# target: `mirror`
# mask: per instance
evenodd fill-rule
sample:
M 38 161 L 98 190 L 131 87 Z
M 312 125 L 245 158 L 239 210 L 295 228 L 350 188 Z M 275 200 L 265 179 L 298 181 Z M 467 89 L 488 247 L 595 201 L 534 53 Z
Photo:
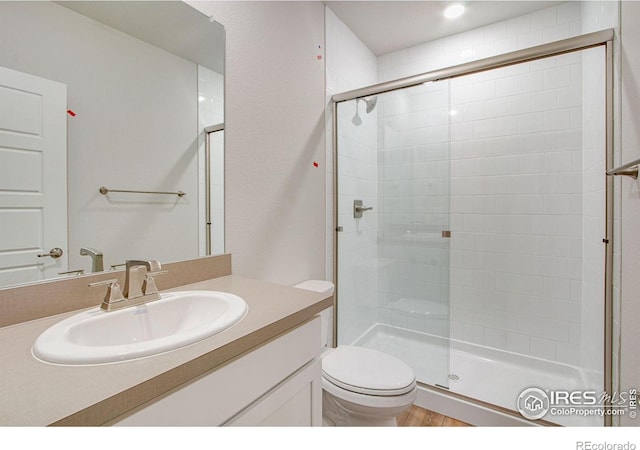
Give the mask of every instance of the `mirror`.
M 224 252 L 223 231 L 224 27 L 182 1 L 129 1 L 125 2 L 83 1 L 46 2 L 18 1 L 0 3 L 0 287 L 69 275 L 63 272 L 108 270 L 133 258 L 156 259 L 164 263 Z M 205 171 L 205 146 L 209 152 L 209 169 Z M 209 236 L 207 223 L 212 223 Z

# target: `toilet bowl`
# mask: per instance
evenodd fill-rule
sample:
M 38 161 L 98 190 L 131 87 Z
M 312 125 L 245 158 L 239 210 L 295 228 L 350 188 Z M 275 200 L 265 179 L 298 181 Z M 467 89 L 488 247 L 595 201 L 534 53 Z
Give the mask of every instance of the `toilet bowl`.
M 416 379 L 413 370 L 401 360 L 380 351 L 356 346 L 342 345 L 332 349 L 328 348 L 322 355 L 323 419 L 323 426 L 397 426 L 396 418 L 412 405 L 417 395 Z M 334 287 L 332 283 L 320 280 L 309 280 L 294 286 L 303 289 L 333 294 Z M 329 328 L 329 309 L 321 312 L 323 346 L 326 344 Z

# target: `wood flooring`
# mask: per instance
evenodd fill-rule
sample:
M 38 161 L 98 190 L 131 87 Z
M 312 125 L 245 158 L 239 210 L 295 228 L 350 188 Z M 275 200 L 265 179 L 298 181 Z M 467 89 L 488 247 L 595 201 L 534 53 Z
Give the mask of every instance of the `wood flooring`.
M 470 426 L 470 425 L 452 418 L 421 408 L 417 406 L 413 405 L 410 409 L 397 418 L 398 426 L 415 427 L 435 426 L 438 427 L 457 427 Z

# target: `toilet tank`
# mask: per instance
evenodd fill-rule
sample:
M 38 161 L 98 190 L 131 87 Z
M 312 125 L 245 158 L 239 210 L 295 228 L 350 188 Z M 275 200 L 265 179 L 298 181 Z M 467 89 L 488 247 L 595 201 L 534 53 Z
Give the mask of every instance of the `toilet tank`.
M 334 284 L 331 282 L 323 280 L 307 280 L 292 286 L 294 287 L 311 291 L 324 293 L 328 296 L 334 294 Z M 331 325 L 333 314 L 333 306 L 324 310 L 320 313 L 321 321 L 321 341 L 323 347 L 328 345 L 329 332 Z

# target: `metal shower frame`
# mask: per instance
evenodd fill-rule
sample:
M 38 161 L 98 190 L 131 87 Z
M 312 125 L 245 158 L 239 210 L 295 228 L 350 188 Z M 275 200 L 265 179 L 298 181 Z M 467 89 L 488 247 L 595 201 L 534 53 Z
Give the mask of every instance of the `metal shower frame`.
M 336 288 L 334 294 L 333 329 L 333 343 L 337 346 L 338 294 L 338 234 L 340 230 L 338 219 L 338 141 L 337 130 L 338 126 L 337 109 L 339 103 L 419 85 L 428 82 L 444 80 L 484 71 L 601 46 L 605 46 L 605 76 L 606 102 L 605 147 L 606 168 L 612 168 L 614 160 L 614 139 L 613 116 L 614 107 L 613 84 L 614 77 L 613 60 L 613 51 L 614 29 L 603 30 L 478 60 L 470 62 L 341 93 L 332 95 L 333 190 L 334 237 L 333 248 L 333 278 Z M 611 395 L 613 391 L 613 240 L 612 236 L 614 223 L 613 212 L 613 176 L 606 177 L 605 235 L 603 241 L 605 245 L 604 317 L 604 390 Z M 605 426 L 611 426 L 611 416 L 605 416 Z

